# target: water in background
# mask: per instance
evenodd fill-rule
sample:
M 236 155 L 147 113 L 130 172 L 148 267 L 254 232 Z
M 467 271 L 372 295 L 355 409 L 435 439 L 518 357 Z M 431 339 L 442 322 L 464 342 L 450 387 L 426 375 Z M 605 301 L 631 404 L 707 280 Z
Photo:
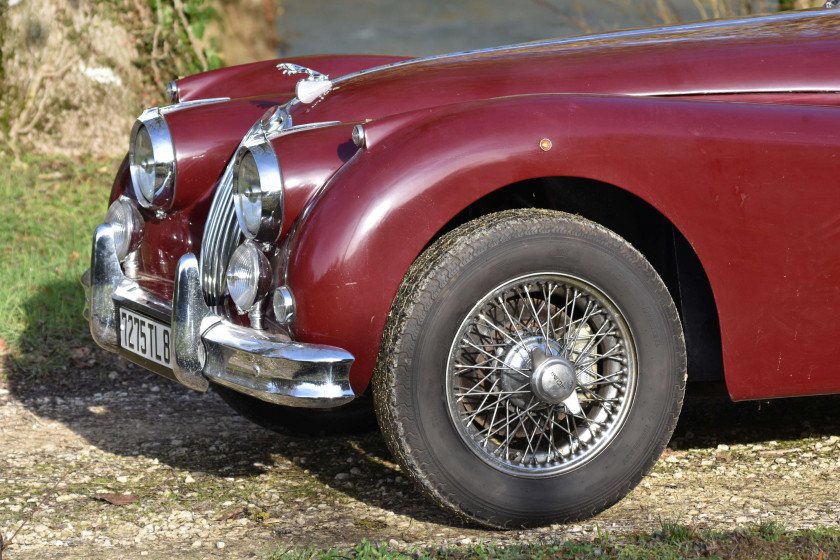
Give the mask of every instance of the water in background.
M 633 1 L 523 0 L 283 0 L 283 15 L 278 21 L 278 31 L 281 42 L 277 52 L 279 57 L 329 53 L 370 53 L 423 56 L 480 48 L 629 27 L 643 27 L 662 24 L 662 19 L 653 13 L 655 3 L 642 0 Z M 675 16 L 685 21 L 700 19 L 693 0 L 668 0 Z M 777 7 L 777 3 L 759 0 L 756 5 Z

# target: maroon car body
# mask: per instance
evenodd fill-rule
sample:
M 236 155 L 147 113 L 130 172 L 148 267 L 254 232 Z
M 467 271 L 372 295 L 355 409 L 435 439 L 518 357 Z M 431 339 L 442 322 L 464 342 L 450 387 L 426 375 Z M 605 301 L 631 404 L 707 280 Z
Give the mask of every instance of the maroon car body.
M 648 335 L 655 348 L 681 338 L 669 352 L 679 363 L 684 332 L 689 381 L 723 378 L 733 400 L 839 393 L 840 381 L 834 362 L 834 340 L 840 329 L 840 195 L 837 191 L 840 123 L 836 53 L 840 46 L 840 15 L 831 9 L 565 39 L 413 60 L 366 56 L 308 57 L 287 61 L 305 68 L 282 74 L 274 61 L 224 69 L 178 80 L 176 109 L 165 114 L 177 169 L 175 192 L 162 207 L 141 207 L 143 239 L 136 244 L 133 283 L 162 301 L 172 301 L 181 257 L 195 253 L 206 272 L 208 221 L 229 167 L 236 168 L 241 141 L 260 117 L 280 105 L 289 128 L 266 136 L 282 174 L 283 217 L 275 238 L 263 249 L 270 265 L 272 290 L 284 285 L 293 296 L 294 318 L 285 323 L 268 311 L 266 329 L 297 343 L 340 348 L 353 356 L 347 379 L 354 396 L 367 394 L 375 368 L 388 369 L 389 351 L 399 346 L 398 317 L 413 272 L 455 232 L 464 237 L 486 217 L 515 209 L 514 222 L 535 208 L 561 211 L 612 231 L 650 263 L 676 306 L 681 327 L 647 333 L 625 312 L 641 367 L 650 355 L 640 341 Z M 401 365 L 381 374 L 380 422 L 397 457 L 434 500 L 490 525 L 534 524 L 581 517 L 611 504 L 632 486 L 589 501 L 579 498 L 574 508 L 526 515 L 514 507 L 474 505 L 420 468 L 404 442 L 397 383 Z M 492 456 L 481 461 L 513 480 L 549 479 L 557 485 L 607 451 L 600 450 L 566 471 L 555 456 L 550 469 L 521 472 Z M 550 410 L 560 406 L 560 396 L 543 396 L 536 384 L 538 354 L 552 356 L 551 344 L 519 341 L 528 347 L 532 390 Z M 253 328 L 248 315 L 237 313 L 223 286 L 204 298 L 211 307 L 226 308 L 227 321 L 243 329 Z M 110 200 L 138 200 L 128 158 L 117 174 Z M 634 472 L 610 480 L 634 480 L 651 465 L 671 431 L 665 425 Z M 325 81 L 328 88 L 306 104 L 294 95 L 296 83 Z M 642 393 L 644 373 L 619 391 Z M 236 237 L 216 260 L 224 263 L 241 240 Z M 509 353 L 503 362 L 510 371 L 525 365 Z M 671 396 L 678 412 L 683 387 L 678 381 Z M 627 412 L 607 439 L 620 438 Z M 604 291 L 621 311 L 633 306 Z M 508 439 L 529 433 L 524 426 L 506 432 Z M 528 489 L 511 489 L 506 501 L 515 501 Z M 583 293 L 602 286 L 585 278 Z M 651 305 L 639 303 L 640 315 L 651 316 Z M 531 440 L 548 432 L 534 428 Z M 409 320 L 415 302 L 404 306 Z M 572 416 L 578 405 L 565 405 Z M 284 407 L 298 403 L 274 400 Z

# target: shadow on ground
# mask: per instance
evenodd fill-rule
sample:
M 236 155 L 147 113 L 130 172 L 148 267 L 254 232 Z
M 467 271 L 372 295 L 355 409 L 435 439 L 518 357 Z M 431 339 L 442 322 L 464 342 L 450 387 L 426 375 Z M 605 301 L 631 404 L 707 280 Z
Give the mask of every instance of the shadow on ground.
M 359 436 L 297 439 L 279 435 L 249 423 L 227 407 L 215 393 L 198 393 L 157 376 L 95 346 L 83 329 L 56 328 L 44 316 L 44 308 L 37 293 L 28 304 L 30 324 L 21 353 L 3 358 L 10 394 L 37 416 L 61 423 L 101 450 L 124 456 L 146 456 L 171 467 L 223 477 L 258 477 L 280 458 L 300 464 L 317 480 L 364 503 L 423 521 L 461 527 L 464 522 L 440 511 L 409 485 L 393 483 L 400 475 L 380 435 L 375 432 Z M 724 396 L 697 395 L 690 391 L 670 446 L 675 449 L 799 439 L 804 436 L 840 435 L 840 396 L 814 397 L 755 402 L 733 403 Z M 335 475 L 347 469 L 348 457 L 364 471 L 351 487 L 336 481 Z M 36 374 L 31 365 L 38 364 L 40 369 Z

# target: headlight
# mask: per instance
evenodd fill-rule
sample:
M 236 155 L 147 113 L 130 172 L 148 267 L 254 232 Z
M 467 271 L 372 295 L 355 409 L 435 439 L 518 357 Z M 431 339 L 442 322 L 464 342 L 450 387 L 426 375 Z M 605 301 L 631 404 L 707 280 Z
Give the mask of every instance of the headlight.
M 228 290 L 239 311 L 243 313 L 250 312 L 256 304 L 262 300 L 267 293 L 271 282 L 270 271 L 270 264 L 267 258 L 253 241 L 248 240 L 237 248 L 231 257 L 227 267 L 226 278 Z
M 175 186 L 175 165 L 174 150 L 171 135 L 165 120 L 159 109 L 154 108 L 145 110 L 135 123 L 131 135 L 129 158 L 131 177 L 137 199 L 141 206 L 154 209 L 168 209 L 174 196 Z
M 118 260 L 122 262 L 128 254 L 137 249 L 141 242 L 144 225 L 143 219 L 139 211 L 131 200 L 121 195 L 109 208 L 104 221 L 112 226 Z
M 247 238 L 272 243 L 277 240 L 282 229 L 284 206 L 284 192 L 280 168 L 271 143 L 265 142 L 261 144 L 241 148 L 236 156 L 233 173 L 233 189 L 236 214 L 240 229 Z

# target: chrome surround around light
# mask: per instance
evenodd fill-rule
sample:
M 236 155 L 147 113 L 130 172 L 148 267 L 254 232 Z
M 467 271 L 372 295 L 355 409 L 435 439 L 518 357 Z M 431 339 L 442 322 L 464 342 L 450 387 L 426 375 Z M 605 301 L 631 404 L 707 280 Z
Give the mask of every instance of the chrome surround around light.
M 271 267 L 268 259 L 257 244 L 251 240 L 246 240 L 243 244 L 237 247 L 231 256 L 225 275 L 225 280 L 232 299 L 237 309 L 240 314 L 250 313 L 259 307 L 270 289 L 271 279 Z M 254 282 L 249 291 L 253 291 L 253 295 L 244 301 L 230 291 L 231 276 L 234 272 L 231 267 L 237 258 L 249 261 L 252 269 L 256 274 Z
M 284 190 L 281 171 L 276 155 L 270 142 L 262 141 L 256 144 L 241 147 L 236 154 L 234 161 L 233 176 L 233 194 L 235 211 L 239 226 L 246 238 L 266 243 L 276 243 L 282 229 L 284 209 Z M 248 184 L 242 179 L 245 171 L 243 164 L 250 159 L 255 164 L 259 185 Z M 258 223 L 254 223 L 253 217 L 249 218 L 247 207 L 252 205 L 259 201 L 259 212 Z
M 128 241 L 124 248 L 117 247 L 115 234 L 115 247 L 118 260 L 121 262 L 125 261 L 127 256 L 135 251 L 139 246 L 141 242 L 144 228 L 144 221 L 142 216 L 133 201 L 124 195 L 122 195 L 110 205 L 106 213 L 105 222 L 109 224 L 116 230 L 119 228 L 125 228 Z M 114 215 L 121 210 L 123 210 L 128 221 L 126 222 L 114 220 Z
M 133 187 L 138 203 L 145 208 L 157 210 L 166 210 L 170 208 L 174 198 L 176 183 L 176 165 L 172 137 L 164 116 L 159 108 L 151 108 L 144 111 L 136 121 L 131 132 L 129 154 L 130 173 Z M 152 147 L 153 161 L 138 161 L 136 152 L 138 135 L 143 129 L 148 133 Z M 151 198 L 147 198 L 140 183 L 144 175 L 152 174 L 153 186 L 153 193 Z
M 272 302 L 273 309 L 276 321 L 282 325 L 286 326 L 292 324 L 296 317 L 296 306 L 294 296 L 290 288 L 286 284 L 276 288 L 273 295 Z
M 168 83 L 166 92 L 170 103 L 178 103 L 180 94 L 179 89 L 177 83 L 173 80 Z
M 352 140 L 355 145 L 360 149 L 364 149 L 366 145 L 366 135 L 364 127 L 361 123 L 354 126 L 352 133 Z

